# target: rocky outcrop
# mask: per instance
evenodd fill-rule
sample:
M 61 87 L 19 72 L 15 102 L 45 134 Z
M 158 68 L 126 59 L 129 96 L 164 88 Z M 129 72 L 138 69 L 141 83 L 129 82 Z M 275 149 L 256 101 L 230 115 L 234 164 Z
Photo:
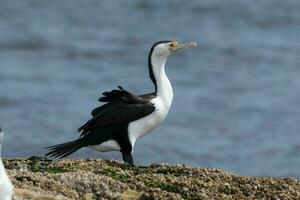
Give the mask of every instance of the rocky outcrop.
M 183 165 L 153 164 L 149 166 L 141 166 L 131 167 L 119 162 L 110 160 L 91 159 L 83 160 L 57 160 L 53 161 L 42 158 L 33 157 L 26 160 L 4 160 L 7 171 L 14 185 L 17 196 L 24 199 L 52 200 L 77 199 L 83 200 L 100 199 L 223 199 L 300 199 L 300 184 L 299 180 L 292 178 L 252 177 L 238 176 L 218 169 L 204 168 L 191 168 Z

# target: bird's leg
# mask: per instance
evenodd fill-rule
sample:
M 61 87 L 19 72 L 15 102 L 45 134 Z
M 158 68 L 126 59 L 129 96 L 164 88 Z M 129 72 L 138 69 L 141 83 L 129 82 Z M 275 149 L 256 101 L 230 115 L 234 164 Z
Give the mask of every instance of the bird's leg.
M 122 152 L 123 161 L 128 164 L 132 166 L 134 166 L 134 161 L 133 160 L 132 155 L 133 154 L 129 153 Z

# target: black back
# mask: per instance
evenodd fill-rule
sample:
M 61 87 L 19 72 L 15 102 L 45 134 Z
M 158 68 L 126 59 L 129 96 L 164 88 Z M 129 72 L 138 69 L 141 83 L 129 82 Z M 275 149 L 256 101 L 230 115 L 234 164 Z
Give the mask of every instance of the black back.
M 81 136 L 84 136 L 92 131 L 105 127 L 110 126 L 117 126 L 123 124 L 128 124 L 131 122 L 144 117 L 152 113 L 155 109 L 154 105 L 149 101 L 156 96 L 152 94 L 137 96 L 125 90 L 119 86 L 119 90 L 113 90 L 109 92 L 104 92 L 103 95 L 105 95 L 98 100 L 102 102 L 108 102 L 102 106 L 95 108 L 91 113 L 93 118 L 91 119 L 78 129 L 79 133 L 81 130 Z

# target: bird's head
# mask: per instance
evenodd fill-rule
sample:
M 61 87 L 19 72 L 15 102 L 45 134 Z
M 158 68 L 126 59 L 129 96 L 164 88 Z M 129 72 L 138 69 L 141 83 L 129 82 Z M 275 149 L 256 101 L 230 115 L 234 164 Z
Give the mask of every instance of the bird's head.
M 151 49 L 150 54 L 153 57 L 164 57 L 166 58 L 171 54 L 181 49 L 196 47 L 198 45 L 194 42 L 184 43 L 180 43 L 176 41 L 161 41 L 154 44 Z
M 184 43 L 179 43 L 176 41 L 161 41 L 156 43 L 152 46 L 152 47 L 149 54 L 148 59 L 149 74 L 151 79 L 155 86 L 155 90 L 157 90 L 157 85 L 155 77 L 161 74 L 161 70 L 164 70 L 164 66 L 168 56 L 177 51 L 181 49 L 196 47 L 198 45 L 194 42 Z

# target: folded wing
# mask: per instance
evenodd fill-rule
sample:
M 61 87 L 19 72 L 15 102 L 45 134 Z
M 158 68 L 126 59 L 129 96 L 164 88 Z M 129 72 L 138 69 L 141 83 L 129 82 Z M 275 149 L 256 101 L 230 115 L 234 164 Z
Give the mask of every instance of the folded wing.
M 109 92 L 104 92 L 103 97 L 99 98 L 99 102 L 108 102 L 101 106 L 94 109 L 91 113 L 93 117 L 77 130 L 81 132 L 81 136 L 85 135 L 89 132 L 97 129 L 103 127 L 112 125 L 129 123 L 136 120 L 148 115 L 154 111 L 155 109 L 154 105 L 148 99 L 137 96 L 131 93 L 119 86 L 118 89 L 113 90 Z

